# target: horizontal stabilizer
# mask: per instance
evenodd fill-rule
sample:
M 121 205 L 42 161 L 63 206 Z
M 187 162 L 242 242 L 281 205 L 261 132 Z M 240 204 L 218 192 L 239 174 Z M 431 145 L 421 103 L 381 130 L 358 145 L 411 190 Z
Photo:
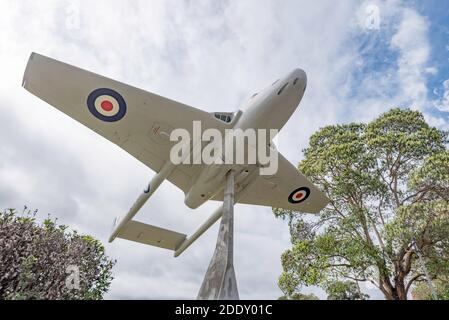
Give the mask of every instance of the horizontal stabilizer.
M 175 251 L 184 241 L 186 239 L 186 235 L 173 231 L 161 228 L 147 224 L 132 220 L 131 220 L 125 224 L 118 234 L 117 237 L 128 240 Z

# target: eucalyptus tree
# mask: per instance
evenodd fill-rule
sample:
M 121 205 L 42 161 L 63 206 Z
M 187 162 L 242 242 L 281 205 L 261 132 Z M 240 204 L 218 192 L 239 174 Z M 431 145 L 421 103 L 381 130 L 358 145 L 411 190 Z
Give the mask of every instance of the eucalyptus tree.
M 310 137 L 309 145 L 304 151 L 304 157 L 298 168 L 326 193 L 331 201 L 317 217 L 274 208 L 274 214 L 288 220 L 290 228 L 292 247 L 282 254 L 283 272 L 279 280 L 280 287 L 287 296 L 295 294 L 304 286 L 318 285 L 324 289 L 334 287 L 343 281 L 351 281 L 358 285 L 364 282 L 369 282 L 380 290 L 387 299 L 406 299 L 414 286 L 425 281 L 427 271 L 431 280 L 449 274 L 449 153 L 447 149 L 448 133 L 428 125 L 421 112 L 404 109 L 392 109 L 367 124 L 357 123 L 328 126 L 321 129 Z M 424 266 L 420 263 L 417 253 L 422 254 Z

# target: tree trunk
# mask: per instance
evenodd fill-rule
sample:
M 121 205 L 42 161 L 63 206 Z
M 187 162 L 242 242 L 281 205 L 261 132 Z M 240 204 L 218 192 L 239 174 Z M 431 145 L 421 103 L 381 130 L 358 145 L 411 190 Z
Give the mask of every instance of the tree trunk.
M 394 280 L 394 286 L 393 286 L 388 278 L 380 279 L 379 283 L 379 287 L 382 292 L 387 300 L 407 300 L 407 295 L 406 293 L 404 279 L 401 277 L 396 277 Z
M 407 296 L 405 288 L 403 281 L 402 283 L 396 283 L 395 287 L 393 287 L 389 290 L 381 289 L 387 301 L 388 300 L 407 300 Z
M 402 278 L 400 279 L 398 279 L 395 283 L 395 288 L 397 299 L 398 300 L 407 300 L 407 296 L 405 288 L 404 279 Z

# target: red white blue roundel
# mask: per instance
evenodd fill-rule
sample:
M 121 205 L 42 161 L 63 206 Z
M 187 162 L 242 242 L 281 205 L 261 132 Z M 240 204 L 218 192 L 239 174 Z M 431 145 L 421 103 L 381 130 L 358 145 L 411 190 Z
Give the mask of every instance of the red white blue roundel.
M 301 187 L 296 189 L 289 195 L 288 200 L 289 202 L 295 204 L 300 203 L 304 201 L 309 197 L 310 193 L 310 189 L 307 187 Z
M 105 88 L 100 88 L 95 90 L 90 93 L 87 99 L 87 105 L 90 112 L 97 118 L 103 121 L 112 122 L 118 121 L 124 117 L 126 113 L 126 103 L 122 96 L 117 92 L 111 89 Z

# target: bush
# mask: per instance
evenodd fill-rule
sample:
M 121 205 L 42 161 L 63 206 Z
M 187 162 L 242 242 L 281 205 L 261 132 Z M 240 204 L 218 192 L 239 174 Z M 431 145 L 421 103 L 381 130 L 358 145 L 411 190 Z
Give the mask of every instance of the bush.
M 59 225 L 49 217 L 42 223 L 36 222 L 37 209 L 33 213 L 25 207 L 21 215 L 14 209 L 8 209 L 0 212 L 0 299 L 102 299 L 104 293 L 106 293 L 113 278 L 111 270 L 115 262 L 107 257 L 103 246 L 99 241 L 88 235 L 82 235 L 75 231 L 70 231 L 65 225 Z

